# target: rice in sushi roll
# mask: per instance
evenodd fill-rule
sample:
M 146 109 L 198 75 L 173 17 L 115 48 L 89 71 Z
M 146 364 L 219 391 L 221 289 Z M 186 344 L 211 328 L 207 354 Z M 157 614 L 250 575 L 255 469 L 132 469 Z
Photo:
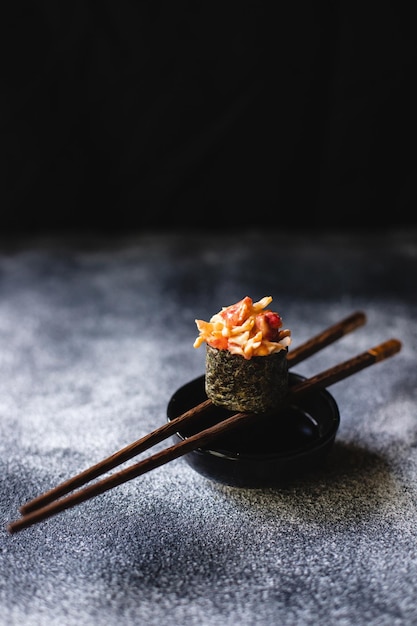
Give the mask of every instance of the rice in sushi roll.
M 199 334 L 193 345 L 196 349 L 206 342 L 206 359 L 205 388 L 207 396 L 213 403 L 233 411 L 262 413 L 276 409 L 288 391 L 288 369 L 287 354 L 291 339 L 291 330 L 282 328 L 283 324 L 281 315 L 267 308 L 273 297 L 267 296 L 254 303 L 248 295 L 234 304 L 223 308 L 208 321 L 195 319 Z

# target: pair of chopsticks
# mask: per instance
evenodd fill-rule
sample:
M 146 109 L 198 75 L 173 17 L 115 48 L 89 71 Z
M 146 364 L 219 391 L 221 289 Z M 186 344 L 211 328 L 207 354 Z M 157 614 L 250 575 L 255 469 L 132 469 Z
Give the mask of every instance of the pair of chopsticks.
M 23 516 L 7 525 L 8 533 L 15 533 L 71 507 L 81 503 L 196 449 L 203 447 L 223 433 L 258 418 L 258 414 L 241 412 L 234 414 L 220 422 L 126 468 L 79 490 L 75 490 L 179 431 L 183 426 L 192 424 L 213 405 L 208 399 L 200 404 L 101 461 L 46 492 L 22 505 L 19 510 Z M 381 361 L 397 353 L 401 348 L 401 342 L 396 339 L 391 339 L 379 345 L 291 387 L 282 406 L 292 402 L 301 395 L 333 384 L 373 364 Z M 320 333 L 287 354 L 289 366 L 293 366 L 366 323 L 366 315 L 359 310 Z

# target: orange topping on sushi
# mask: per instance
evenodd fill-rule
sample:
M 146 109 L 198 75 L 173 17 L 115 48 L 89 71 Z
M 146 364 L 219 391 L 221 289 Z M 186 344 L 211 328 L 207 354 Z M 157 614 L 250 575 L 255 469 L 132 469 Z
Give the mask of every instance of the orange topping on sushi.
M 291 331 L 287 329 L 282 329 L 283 324 L 281 316 L 276 312 L 266 308 L 272 301 L 272 296 L 267 296 L 254 303 L 250 297 L 246 296 L 235 304 L 222 308 L 219 312 L 212 316 L 209 322 L 197 319 L 195 321 L 200 334 L 192 345 L 197 349 L 205 342 L 212 347 L 221 350 L 228 350 L 234 354 L 238 354 L 247 359 L 257 356 L 266 356 L 275 352 L 287 349 L 291 342 Z

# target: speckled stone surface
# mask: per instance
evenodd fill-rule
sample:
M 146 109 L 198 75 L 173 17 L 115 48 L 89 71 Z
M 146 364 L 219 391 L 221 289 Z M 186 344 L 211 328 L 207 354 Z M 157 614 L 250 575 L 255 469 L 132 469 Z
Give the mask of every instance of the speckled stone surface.
M 110 239 L 48 237 L 0 244 L 0 498 L 2 527 L 0 538 L 0 625 L 45 626 L 148 626 L 323 625 L 410 626 L 417 623 L 417 232 L 325 233 L 321 236 L 269 231 L 232 235 L 143 233 Z M 325 467 L 283 489 L 241 489 L 220 485 L 198 474 L 181 458 L 14 535 L 7 533 L 6 525 L 18 517 L 18 506 L 165 423 L 167 402 L 178 387 L 204 372 L 205 350 L 191 347 L 197 334 L 194 318 L 208 319 L 215 311 L 247 295 L 257 299 L 269 294 L 293 336 L 293 347 L 358 309 L 367 312 L 367 324 L 294 368 L 307 377 L 393 337 L 403 342 L 402 352 L 330 387 L 340 409 L 341 425 Z

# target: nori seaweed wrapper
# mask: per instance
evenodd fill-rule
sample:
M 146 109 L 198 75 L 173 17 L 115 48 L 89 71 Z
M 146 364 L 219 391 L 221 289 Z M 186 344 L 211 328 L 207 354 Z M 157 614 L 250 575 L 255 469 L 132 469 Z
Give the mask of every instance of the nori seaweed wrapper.
M 265 356 L 259 356 L 246 359 L 241 355 L 233 354 L 227 350 L 219 350 L 206 344 L 206 359 L 205 388 L 207 396 L 213 403 L 233 411 L 261 413 L 276 409 L 288 391 L 288 372 L 287 349 Z

